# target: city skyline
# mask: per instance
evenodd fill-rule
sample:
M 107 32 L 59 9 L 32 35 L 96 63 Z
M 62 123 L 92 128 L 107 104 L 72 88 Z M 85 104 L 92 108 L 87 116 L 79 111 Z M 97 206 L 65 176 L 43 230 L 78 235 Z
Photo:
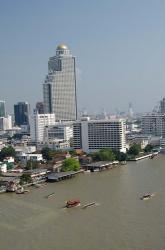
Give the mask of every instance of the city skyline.
M 0 99 L 5 101 L 8 113 L 13 113 L 13 104 L 22 101 L 27 101 L 33 109 L 37 101 L 42 101 L 42 85 L 47 67 L 47 58 L 55 52 L 56 45 L 60 43 L 66 43 L 76 57 L 77 65 L 77 84 L 78 110 L 86 109 L 93 114 L 104 108 L 107 113 L 114 113 L 116 109 L 128 111 L 128 103 L 132 102 L 135 110 L 140 112 L 151 111 L 155 104 L 164 97 L 163 89 L 165 80 L 164 69 L 164 61 L 165 55 L 164 43 L 165 39 L 164 30 L 165 19 L 164 15 L 165 3 L 160 1 L 141 2 L 125 0 L 124 2 L 118 1 L 89 2 L 85 1 L 78 3 L 72 0 L 68 3 L 53 1 L 29 1 L 25 3 L 17 0 L 11 3 L 5 2 L 1 3 L 0 13 L 1 57 L 0 63 L 1 85 L 1 94 Z M 53 14 L 56 9 L 56 15 Z

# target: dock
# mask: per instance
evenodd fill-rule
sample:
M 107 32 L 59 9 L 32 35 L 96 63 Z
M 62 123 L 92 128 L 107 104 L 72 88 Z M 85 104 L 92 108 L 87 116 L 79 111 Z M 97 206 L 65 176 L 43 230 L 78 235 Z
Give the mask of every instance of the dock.
M 128 160 L 131 161 L 136 161 L 148 158 L 152 158 L 151 159 L 155 156 L 159 154 L 156 152 L 155 153 L 151 153 L 146 155 L 140 156 L 133 159 Z
M 97 161 L 99 162 L 95 162 L 85 165 L 84 167 L 86 171 L 90 170 L 92 172 L 98 172 L 106 169 L 110 169 L 116 167 L 118 164 L 119 166 L 119 161 Z
M 47 181 L 50 182 L 57 182 L 62 180 L 69 179 L 75 176 L 76 172 L 74 171 L 69 171 L 67 172 L 52 173 L 50 173 L 47 177 Z

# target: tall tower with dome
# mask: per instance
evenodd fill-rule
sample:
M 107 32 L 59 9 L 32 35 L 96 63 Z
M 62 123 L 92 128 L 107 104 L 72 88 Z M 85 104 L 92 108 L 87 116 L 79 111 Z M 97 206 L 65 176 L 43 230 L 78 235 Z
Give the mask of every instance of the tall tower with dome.
M 44 82 L 43 87 L 44 109 L 45 113 L 54 113 L 55 115 L 56 121 L 73 121 L 77 119 L 77 108 L 76 85 L 76 78 L 75 61 L 75 57 L 73 57 L 68 47 L 63 44 L 59 44 L 56 49 L 56 55 L 49 58 L 48 65 L 48 73 Z

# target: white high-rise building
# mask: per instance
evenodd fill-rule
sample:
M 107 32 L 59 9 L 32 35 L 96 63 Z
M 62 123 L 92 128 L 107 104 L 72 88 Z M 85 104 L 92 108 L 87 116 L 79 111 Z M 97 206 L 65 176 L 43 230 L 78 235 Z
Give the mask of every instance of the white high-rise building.
M 57 46 L 56 52 L 55 56 L 49 58 L 48 67 L 48 73 L 46 77 L 45 81 L 43 85 L 43 89 L 44 105 L 45 113 L 55 113 L 56 121 L 61 121 L 59 120 L 68 121 L 73 121 L 77 119 L 77 110 L 76 87 L 76 80 L 75 61 L 75 57 L 73 57 L 70 51 L 66 45 L 60 44 L 62 45 Z
M 120 119 L 106 120 L 90 120 L 89 117 L 85 117 L 87 118 L 82 118 L 81 121 L 74 122 L 73 125 L 73 144 L 75 149 L 81 149 L 85 152 L 91 152 L 96 151 L 102 149 L 109 148 L 117 150 L 121 152 L 126 152 L 125 126 L 125 124 L 124 120 Z
M 30 129 L 31 135 L 31 139 L 32 141 L 37 143 L 41 143 L 45 142 L 46 125 L 47 126 L 56 124 L 55 123 L 55 114 L 39 114 L 34 112 L 33 116 L 31 120 L 31 125 Z

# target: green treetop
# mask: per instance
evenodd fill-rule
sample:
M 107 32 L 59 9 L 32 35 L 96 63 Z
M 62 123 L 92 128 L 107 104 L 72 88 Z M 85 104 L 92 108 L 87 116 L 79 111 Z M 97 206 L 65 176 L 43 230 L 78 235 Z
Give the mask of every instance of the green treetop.
M 77 159 L 71 158 L 67 158 L 69 159 L 65 159 L 63 162 L 61 170 L 65 172 L 68 171 L 78 171 L 80 169 L 80 165 L 79 161 L 75 160 Z

